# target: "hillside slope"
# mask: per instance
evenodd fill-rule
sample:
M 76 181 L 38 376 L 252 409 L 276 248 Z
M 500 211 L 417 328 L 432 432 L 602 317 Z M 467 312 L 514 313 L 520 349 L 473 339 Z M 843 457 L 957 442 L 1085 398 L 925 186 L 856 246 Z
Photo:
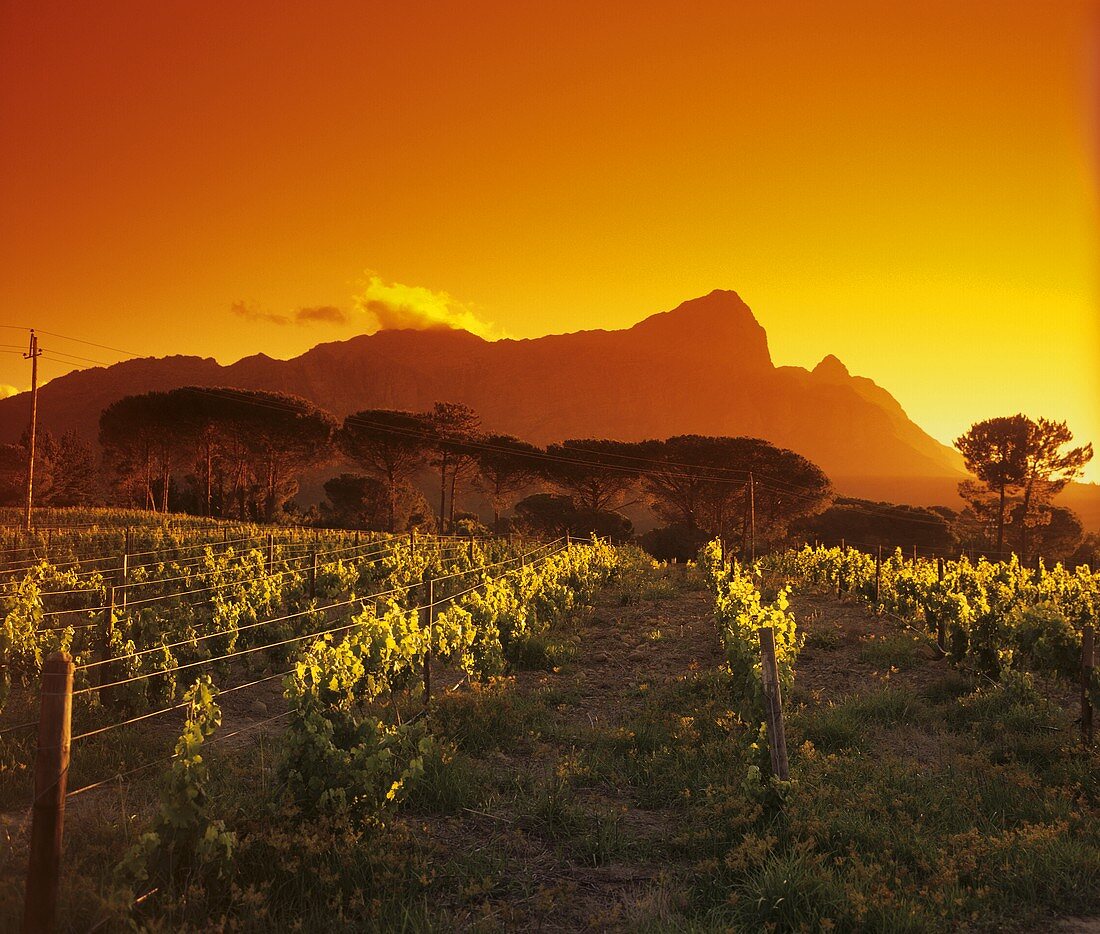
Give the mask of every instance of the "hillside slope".
M 199 357 L 148 358 L 76 372 L 49 382 L 40 392 L 40 423 L 55 433 L 71 429 L 94 438 L 100 411 L 112 401 L 132 393 L 190 385 L 224 386 L 285 391 L 300 395 L 340 416 L 365 408 L 424 409 L 439 400 L 462 401 L 481 413 L 486 428 L 543 443 L 570 437 L 596 436 L 633 440 L 687 433 L 758 436 L 801 453 L 820 465 L 844 493 L 881 497 L 886 486 L 893 501 L 950 502 L 963 471 L 959 456 L 912 423 L 894 397 L 869 379 L 852 376 L 838 359 L 827 355 L 814 370 L 773 366 L 764 329 L 735 292 L 718 290 L 620 331 L 593 330 L 524 340 L 487 341 L 462 330 L 393 330 L 320 345 L 293 359 L 276 360 L 259 353 L 227 366 Z M 28 401 L 25 394 L 0 401 L 0 441 L 14 441 L 26 425 Z

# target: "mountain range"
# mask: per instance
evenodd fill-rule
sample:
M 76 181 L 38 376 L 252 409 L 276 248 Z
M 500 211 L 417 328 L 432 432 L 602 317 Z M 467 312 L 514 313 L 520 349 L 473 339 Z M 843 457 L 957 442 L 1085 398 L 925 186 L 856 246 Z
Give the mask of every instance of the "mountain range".
M 192 385 L 274 390 L 300 395 L 340 417 L 366 408 L 427 409 L 434 401 L 461 401 L 479 412 L 486 429 L 543 443 L 581 436 L 635 440 L 689 433 L 756 436 L 796 451 L 822 466 L 840 493 L 894 502 L 957 505 L 956 484 L 966 476 L 960 456 L 916 426 L 889 392 L 867 378 L 852 375 L 837 358 L 829 354 L 813 369 L 773 365 L 764 329 L 735 291 L 716 290 L 623 330 L 593 330 L 528 339 L 489 341 L 462 330 L 386 330 L 317 346 L 295 358 L 280 361 L 259 353 L 224 367 L 212 358 L 185 356 L 139 359 L 69 373 L 40 388 L 39 424 L 57 434 L 71 429 L 94 439 L 101 409 L 125 395 Z M 15 442 L 27 424 L 28 393 L 0 400 L 0 442 Z M 1079 512 L 1089 528 L 1100 527 L 1100 486 L 1078 484 L 1061 499 Z

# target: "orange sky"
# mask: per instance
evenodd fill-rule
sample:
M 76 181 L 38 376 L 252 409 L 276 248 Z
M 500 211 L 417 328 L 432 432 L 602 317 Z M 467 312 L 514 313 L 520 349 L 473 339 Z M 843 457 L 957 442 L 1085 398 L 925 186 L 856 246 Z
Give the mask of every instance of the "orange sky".
M 923 427 L 947 442 L 974 419 L 1020 411 L 1068 419 L 1079 436 L 1100 442 L 1100 256 L 1098 174 L 1100 5 L 1092 0 L 728 3 L 384 3 L 40 2 L 1 1 L 0 22 L 0 323 L 38 327 L 144 353 L 197 353 L 229 361 L 256 350 L 280 357 L 378 326 L 367 302 L 405 303 L 496 335 L 526 336 L 591 327 L 621 327 L 719 286 L 738 290 L 768 330 L 776 363 L 812 366 L 827 352 L 890 389 Z M 0 353 L 0 384 L 27 385 L 26 366 L 15 352 Z M 44 338 L 44 347 L 107 361 L 109 352 Z M 68 368 L 46 357 L 44 377 Z M 25 337 L 8 329 L 0 344 L 20 344 Z

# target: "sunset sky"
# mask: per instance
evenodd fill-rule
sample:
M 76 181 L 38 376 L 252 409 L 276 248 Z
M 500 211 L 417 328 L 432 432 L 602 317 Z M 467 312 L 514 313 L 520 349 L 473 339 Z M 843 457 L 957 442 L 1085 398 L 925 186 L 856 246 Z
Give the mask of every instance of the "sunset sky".
M 143 354 L 198 354 L 229 362 L 256 351 L 286 358 L 323 341 L 419 320 L 451 322 L 494 338 L 624 326 L 718 287 L 737 290 L 767 329 L 775 362 L 811 367 L 829 352 L 890 390 L 919 424 L 947 443 L 975 419 L 1018 411 L 1067 419 L 1079 437 L 1100 443 L 1100 3 L 1087 0 L 729 3 L 402 3 L 0 2 L 0 324 L 36 327 Z M 0 329 L 0 384 L 26 389 L 25 333 Z M 118 353 L 43 336 L 45 350 L 112 362 Z M 41 373 L 54 378 L 72 367 L 48 352 Z

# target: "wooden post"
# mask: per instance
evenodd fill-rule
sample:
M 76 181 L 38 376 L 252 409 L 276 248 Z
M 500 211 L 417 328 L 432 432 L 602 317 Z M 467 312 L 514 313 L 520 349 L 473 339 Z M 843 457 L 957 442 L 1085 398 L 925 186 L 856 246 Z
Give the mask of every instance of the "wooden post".
M 750 517 L 750 561 L 754 563 L 756 554 L 755 541 L 755 486 L 752 471 L 749 474 L 749 495 Z
M 316 584 L 318 568 L 318 557 L 316 551 L 312 551 L 308 577 L 309 587 L 309 595 L 310 599 L 316 598 Z
M 122 557 L 122 564 L 119 581 L 121 588 L 121 607 L 124 612 L 128 601 L 129 563 L 129 547 Z
M 472 537 L 468 540 L 467 549 L 467 557 L 472 566 L 473 562 L 474 564 L 475 556 L 474 541 Z
M 1094 726 L 1093 720 L 1094 712 L 1090 692 L 1091 685 L 1095 674 L 1095 632 L 1092 624 L 1085 624 L 1082 631 L 1081 695 L 1081 718 L 1082 740 L 1085 747 L 1092 746 Z
M 410 541 L 409 545 L 410 551 L 410 560 L 415 562 L 417 547 L 416 549 L 417 541 L 417 531 L 415 527 L 410 532 Z
M 882 567 L 882 547 L 880 544 L 877 549 L 876 560 L 876 571 L 875 594 L 876 605 L 881 602 L 881 589 Z
M 24 934 L 36 934 L 54 931 L 54 925 L 63 834 L 65 801 L 70 752 L 72 699 L 74 665 L 68 653 L 56 653 L 49 658 L 42 669 L 40 715 L 34 777 L 35 789 L 23 927 Z
M 915 543 L 913 546 L 913 560 L 914 566 L 917 562 L 918 558 L 918 547 Z
M 937 628 L 937 648 L 941 657 L 945 657 L 947 653 L 946 640 L 946 625 L 944 619 L 940 618 L 936 622 Z M 942 557 L 937 557 L 937 581 L 942 584 L 944 577 L 944 561 Z
M 783 781 L 789 781 L 789 768 L 782 712 L 782 702 L 775 651 L 774 632 L 771 627 L 761 627 L 759 634 L 762 656 L 762 678 L 766 712 L 767 730 L 773 775 Z
M 426 641 L 423 668 L 423 679 L 424 699 L 425 707 L 429 704 L 431 697 L 431 660 L 432 656 L 431 629 L 435 614 L 434 599 L 434 584 L 430 570 L 426 567 L 422 576 L 424 599 L 424 604 L 421 609 L 421 624 L 424 631 Z
M 354 532 L 354 543 L 355 547 L 358 547 L 360 543 L 360 532 L 357 528 Z
M 269 576 L 274 573 L 274 534 L 270 532 L 268 533 L 267 550 L 267 572 Z
M 132 551 L 132 530 L 128 526 L 125 530 L 125 537 L 124 550 L 127 555 Z
M 567 548 L 571 546 L 571 534 L 569 529 L 565 529 L 565 544 Z
M 100 642 L 96 661 L 105 662 L 111 658 L 111 645 L 115 621 L 116 603 L 116 594 L 114 585 L 108 585 L 106 604 L 104 609 L 100 632 Z M 110 680 L 108 670 L 110 666 L 105 664 L 100 664 L 95 667 L 95 679 L 97 684 L 102 685 Z M 100 699 L 101 703 L 105 700 L 100 693 Z

